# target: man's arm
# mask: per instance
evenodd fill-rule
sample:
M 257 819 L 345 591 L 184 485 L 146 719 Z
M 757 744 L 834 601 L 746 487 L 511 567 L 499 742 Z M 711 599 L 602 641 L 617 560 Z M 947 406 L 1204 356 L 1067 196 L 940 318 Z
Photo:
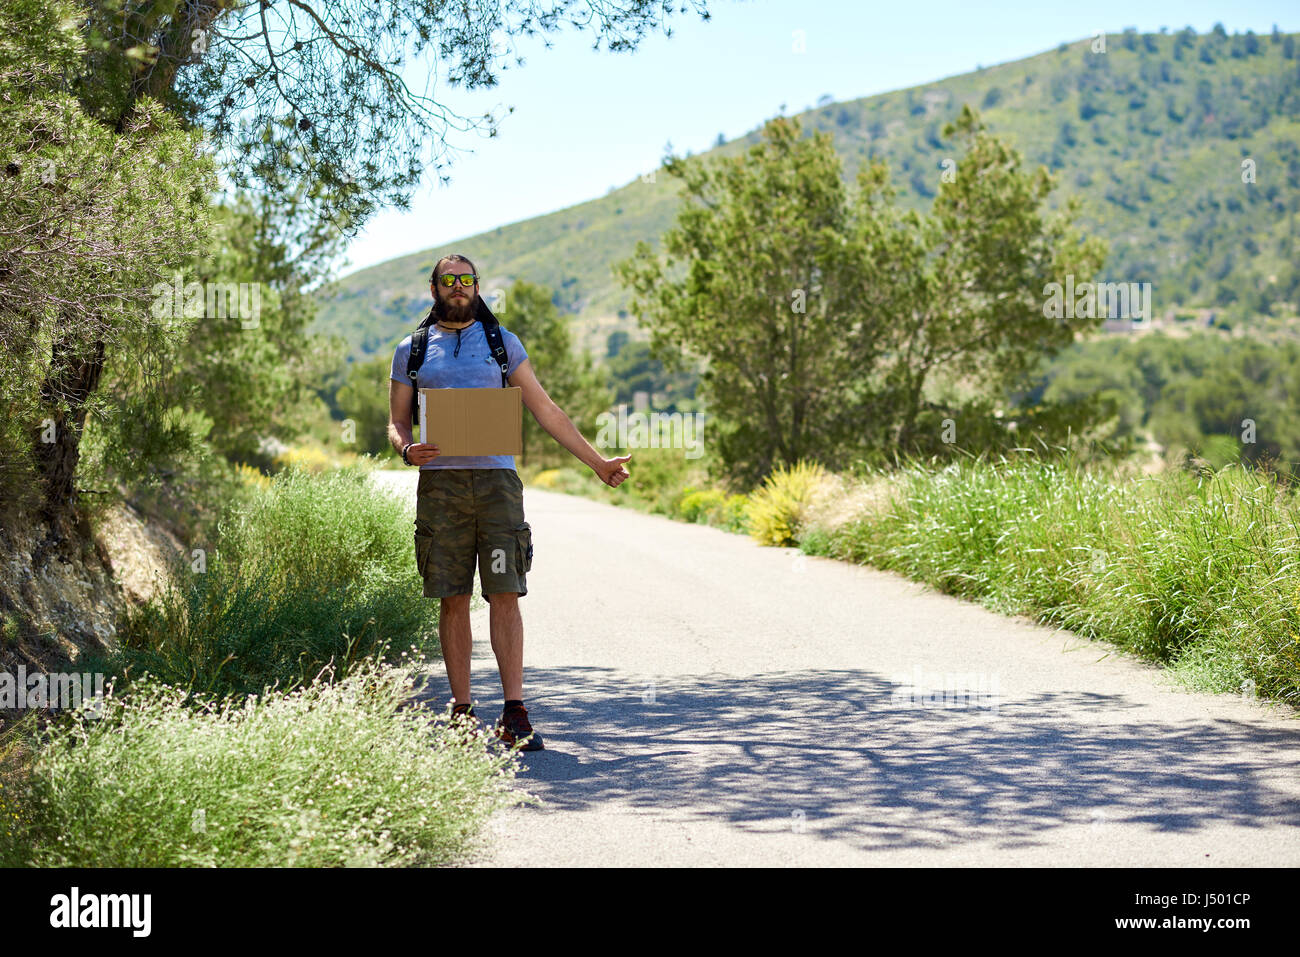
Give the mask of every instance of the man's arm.
M 630 475 L 623 467 L 623 463 L 630 460 L 631 455 L 607 459 L 587 441 L 564 411 L 549 397 L 534 373 L 530 360 L 525 359 L 509 378 L 509 384 L 521 388 L 522 400 L 541 427 L 612 487 L 616 487 Z
M 404 447 L 413 442 L 413 436 L 411 420 L 411 404 L 414 391 L 412 386 L 390 378 L 390 418 L 387 431 L 390 442 L 399 455 Z M 440 453 L 436 445 L 415 442 L 410 446 L 407 457 L 412 464 L 418 466 L 426 464 L 436 458 Z

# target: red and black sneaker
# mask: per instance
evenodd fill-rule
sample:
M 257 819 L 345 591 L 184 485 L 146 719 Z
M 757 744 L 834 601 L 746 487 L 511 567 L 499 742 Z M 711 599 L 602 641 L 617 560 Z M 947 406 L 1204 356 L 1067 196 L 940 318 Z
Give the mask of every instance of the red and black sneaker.
M 507 745 L 512 747 L 522 741 L 521 750 L 526 751 L 542 750 L 544 746 L 541 736 L 533 730 L 527 716 L 527 709 L 521 705 L 514 705 L 504 709 L 496 727 L 497 736 Z
M 450 719 L 450 724 L 462 724 L 468 727 L 471 737 L 481 738 L 481 723 L 474 711 L 472 703 L 457 703 L 453 707 Z

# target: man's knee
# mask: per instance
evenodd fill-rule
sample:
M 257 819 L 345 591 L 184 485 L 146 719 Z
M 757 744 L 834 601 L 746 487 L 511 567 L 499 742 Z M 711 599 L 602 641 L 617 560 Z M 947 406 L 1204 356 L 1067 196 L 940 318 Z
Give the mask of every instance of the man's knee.
M 512 603 L 517 605 L 519 597 L 519 593 L 515 592 L 501 592 L 497 593 L 490 593 L 485 596 L 492 607 L 507 607 Z
M 440 600 L 441 604 L 441 613 L 444 615 L 467 613 L 470 606 L 471 594 L 468 593 L 442 597 Z

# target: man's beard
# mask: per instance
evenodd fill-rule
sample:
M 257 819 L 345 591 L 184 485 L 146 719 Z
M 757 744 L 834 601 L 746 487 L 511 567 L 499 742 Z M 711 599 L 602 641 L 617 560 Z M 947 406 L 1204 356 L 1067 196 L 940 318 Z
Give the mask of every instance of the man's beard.
M 457 301 L 449 299 L 440 301 L 436 317 L 437 321 L 453 326 L 460 326 L 473 321 L 476 317 L 476 308 L 475 303 L 467 298 L 463 301 Z

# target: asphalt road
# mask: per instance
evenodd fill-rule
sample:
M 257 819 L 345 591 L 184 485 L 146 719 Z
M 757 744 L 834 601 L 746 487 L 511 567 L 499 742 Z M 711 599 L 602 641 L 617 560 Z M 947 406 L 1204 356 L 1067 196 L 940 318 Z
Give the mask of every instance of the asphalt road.
M 888 573 L 757 545 L 746 537 L 528 487 L 524 504 L 536 554 L 521 607 L 525 632 L 525 703 L 547 749 L 526 755 L 517 783 L 541 802 L 498 813 L 469 866 L 665 865 L 1295 866 L 1300 863 L 1300 725 L 1292 710 L 1235 696 L 1183 692 L 1158 668 L 1072 634 L 997 614 Z M 499 715 L 502 693 L 488 638 L 488 609 L 475 594 L 473 692 L 482 718 Z M 381 474 L 379 481 L 414 501 L 416 470 Z M 428 686 L 440 706 L 451 696 L 440 666 Z

